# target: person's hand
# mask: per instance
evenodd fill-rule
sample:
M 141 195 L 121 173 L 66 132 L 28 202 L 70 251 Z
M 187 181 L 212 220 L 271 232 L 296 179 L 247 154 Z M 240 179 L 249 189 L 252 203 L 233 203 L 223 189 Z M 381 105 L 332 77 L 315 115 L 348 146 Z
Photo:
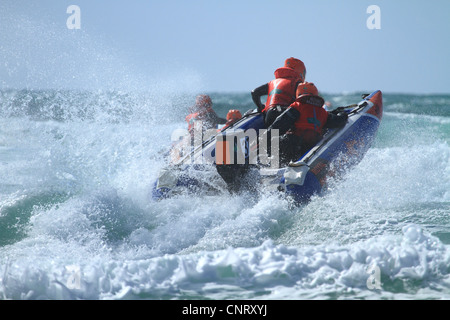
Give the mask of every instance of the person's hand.
M 348 113 L 344 112 L 340 112 L 336 115 L 344 120 L 347 120 L 348 118 Z

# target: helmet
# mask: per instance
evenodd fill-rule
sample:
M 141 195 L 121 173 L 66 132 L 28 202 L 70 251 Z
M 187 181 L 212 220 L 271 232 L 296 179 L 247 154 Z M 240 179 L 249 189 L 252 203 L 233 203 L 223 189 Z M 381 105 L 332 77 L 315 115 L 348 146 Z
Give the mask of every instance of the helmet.
M 296 91 L 296 96 L 297 98 L 303 95 L 313 95 L 318 96 L 319 94 L 317 87 L 313 84 L 315 83 L 308 82 L 304 82 L 299 84 Z
M 238 110 L 236 110 L 232 109 L 234 110 L 229 110 L 226 117 L 227 121 L 234 121 L 238 120 L 242 118 L 241 112 Z
M 213 104 L 211 99 L 210 96 L 203 94 L 199 94 L 201 95 L 197 95 L 195 103 L 195 105 L 189 108 L 190 110 L 190 112 L 210 112 L 212 109 L 212 104 Z
M 300 83 L 297 88 L 296 93 L 297 98 L 296 101 L 298 101 L 318 107 L 323 107 L 323 106 L 325 102 L 323 98 L 319 96 L 319 93 L 317 88 L 314 84 L 309 82 L 304 82 L 306 83 Z
M 298 73 L 301 79 L 299 79 L 303 82 L 305 80 L 306 74 L 306 68 L 304 64 L 301 60 L 291 57 L 287 59 L 286 58 L 284 67 L 287 67 L 292 69 Z
M 210 96 L 202 94 L 196 97 L 196 101 L 195 104 L 200 108 L 205 108 L 212 107 L 212 101 L 210 97 Z

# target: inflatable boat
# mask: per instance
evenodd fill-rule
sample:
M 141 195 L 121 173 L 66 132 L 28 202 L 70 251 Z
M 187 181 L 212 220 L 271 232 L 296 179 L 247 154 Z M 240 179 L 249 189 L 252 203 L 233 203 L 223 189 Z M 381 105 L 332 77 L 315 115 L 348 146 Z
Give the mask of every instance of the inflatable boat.
M 305 203 L 314 195 L 321 195 L 326 188 L 328 178 L 338 176 L 357 164 L 371 146 L 376 136 L 383 114 L 382 91 L 376 91 L 369 95 L 363 95 L 361 101 L 352 105 L 335 109 L 331 112 L 348 112 L 347 124 L 341 128 L 326 129 L 322 139 L 311 149 L 294 161 L 280 165 L 273 153 L 262 154 L 258 145 L 261 141 L 261 132 L 265 131 L 263 115 L 255 109 L 248 112 L 233 125 L 210 135 L 209 139 L 202 139 L 196 144 L 185 142 L 193 139 L 184 140 L 184 152 L 179 153 L 176 159 L 161 171 L 153 186 L 152 199 L 159 200 L 182 193 L 204 195 L 225 192 L 259 192 L 263 190 L 280 194 L 287 197 L 296 203 Z

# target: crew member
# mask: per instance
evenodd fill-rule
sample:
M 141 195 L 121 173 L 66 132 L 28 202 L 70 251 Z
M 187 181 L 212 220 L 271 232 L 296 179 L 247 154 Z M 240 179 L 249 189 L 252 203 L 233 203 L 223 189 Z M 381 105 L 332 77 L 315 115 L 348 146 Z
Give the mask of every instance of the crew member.
M 207 95 L 201 94 L 196 97 L 195 105 L 189 108 L 190 114 L 186 116 L 186 120 L 188 124 L 188 130 L 192 133 L 195 128 L 196 124 L 201 123 L 202 131 L 204 131 L 208 129 L 217 128 L 219 124 L 224 124 L 228 121 L 226 119 L 220 118 L 212 108 L 213 104 L 211 98 Z
M 320 97 L 316 86 L 312 83 L 307 82 L 299 85 L 296 91 L 297 98 L 274 122 L 269 128 L 269 131 L 273 129 L 278 129 L 280 136 L 280 152 L 281 162 L 285 162 L 298 159 L 298 157 L 305 153 L 320 141 L 323 136 L 323 127 L 335 128 L 344 126 L 347 121 L 348 115 L 345 111 L 336 115 L 327 111 L 323 107 L 324 103 L 324 99 Z
M 296 96 L 295 94 L 298 84 L 305 81 L 306 73 L 306 69 L 304 63 L 300 60 L 292 57 L 285 60 L 284 67 L 276 69 L 274 73 L 275 79 L 253 90 L 251 94 L 253 102 L 255 103 L 259 111 L 265 113 L 265 123 L 268 128 L 278 116 L 295 100 Z M 261 102 L 261 97 L 267 94 L 267 99 L 265 105 Z
M 226 129 L 228 127 L 233 124 L 238 120 L 242 118 L 242 115 L 240 111 L 235 109 L 232 109 L 228 111 L 226 118 L 227 122 L 226 123 L 221 129 L 222 130 Z

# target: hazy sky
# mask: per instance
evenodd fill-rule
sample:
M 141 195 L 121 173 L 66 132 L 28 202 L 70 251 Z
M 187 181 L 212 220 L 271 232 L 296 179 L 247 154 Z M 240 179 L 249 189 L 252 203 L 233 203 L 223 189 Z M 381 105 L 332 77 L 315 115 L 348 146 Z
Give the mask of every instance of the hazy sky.
M 145 89 L 149 87 L 173 90 L 247 92 L 272 79 L 274 70 L 283 65 L 285 59 L 292 56 L 304 61 L 307 68 L 307 80 L 315 83 L 322 92 L 332 93 L 381 90 L 386 92 L 425 93 L 450 93 L 450 0 L 419 1 L 415 0 L 317 0 L 313 1 L 293 0 L 202 0 L 127 0 L 39 0 L 0 0 L 0 86 L 4 88 L 92 88 Z M 71 14 L 66 12 L 70 4 L 80 7 L 80 29 L 68 30 L 66 23 Z M 366 22 L 373 15 L 366 11 L 371 4 L 380 7 L 381 29 L 368 29 Z

